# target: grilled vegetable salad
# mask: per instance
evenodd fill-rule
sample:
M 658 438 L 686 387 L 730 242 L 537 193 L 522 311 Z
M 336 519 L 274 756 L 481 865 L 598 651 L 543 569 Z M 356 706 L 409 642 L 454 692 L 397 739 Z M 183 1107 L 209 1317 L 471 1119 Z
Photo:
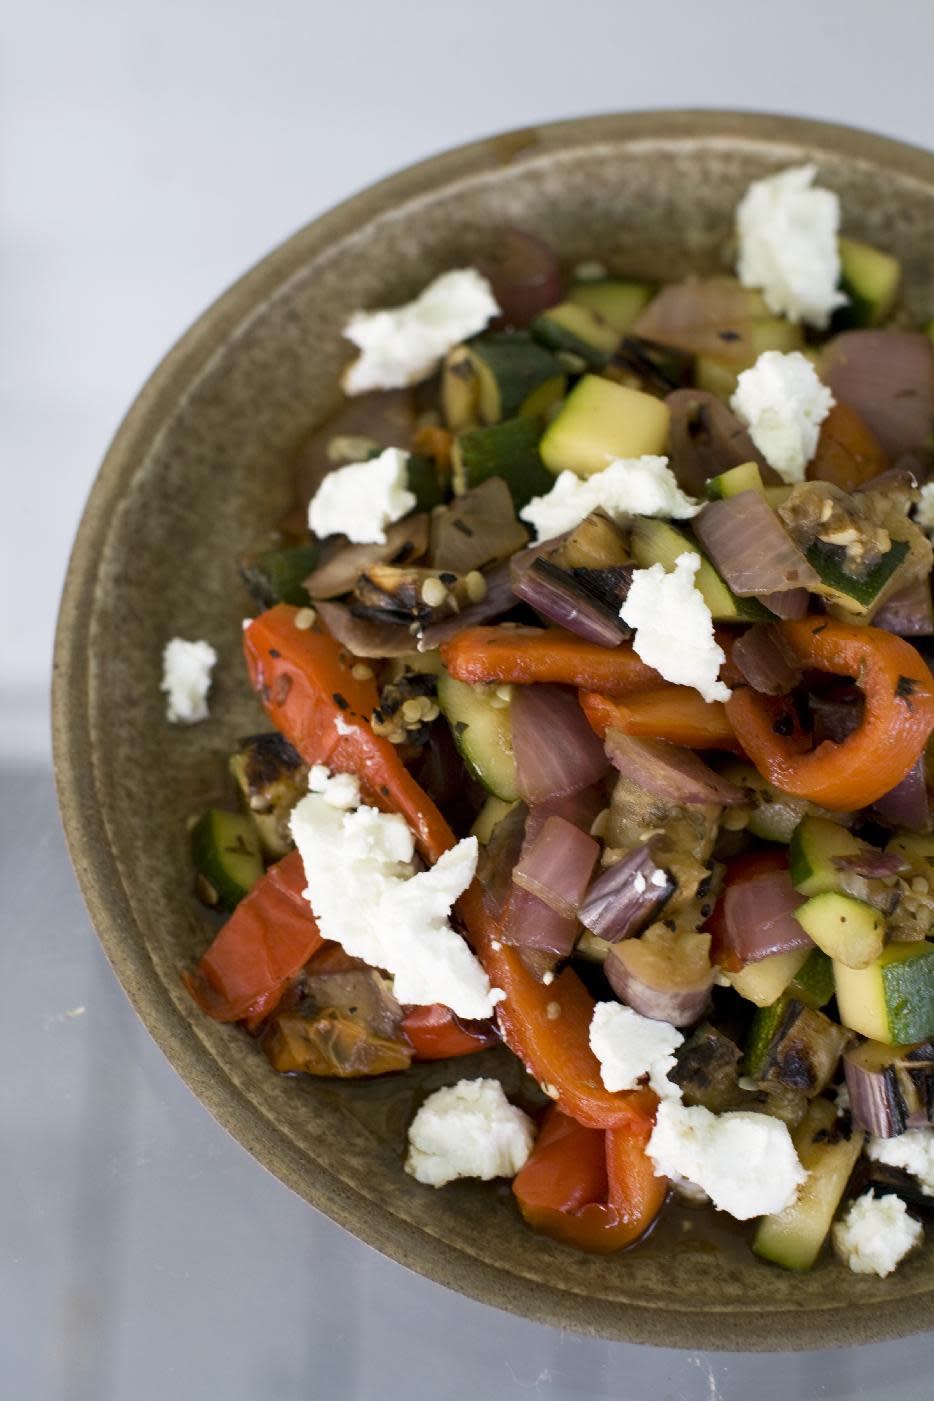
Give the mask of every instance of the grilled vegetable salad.
M 185 982 L 205 1014 L 245 1026 L 276 1071 L 342 1078 L 402 1074 L 416 1061 L 452 1059 L 450 1086 L 425 1099 L 411 1127 L 406 1169 L 425 1184 L 507 1176 L 527 1225 L 580 1250 L 609 1253 L 639 1242 L 672 1197 L 750 1221 L 752 1250 L 773 1265 L 808 1270 L 828 1240 L 851 1268 L 886 1275 L 919 1240 L 934 1192 L 934 842 L 931 817 L 932 641 L 934 343 L 900 305 L 898 261 L 839 233 L 839 200 L 805 166 L 756 181 L 737 210 L 737 272 L 653 285 L 595 263 L 568 270 L 540 238 L 511 228 L 400 307 L 354 315 L 344 408 L 307 443 L 297 466 L 300 507 L 241 566 L 259 614 L 243 625 L 248 675 L 272 728 L 241 740 L 229 763 L 240 806 L 201 814 L 191 832 L 199 896 L 229 916 Z M 521 1104 L 464 1058 L 503 1043 L 529 1072 Z

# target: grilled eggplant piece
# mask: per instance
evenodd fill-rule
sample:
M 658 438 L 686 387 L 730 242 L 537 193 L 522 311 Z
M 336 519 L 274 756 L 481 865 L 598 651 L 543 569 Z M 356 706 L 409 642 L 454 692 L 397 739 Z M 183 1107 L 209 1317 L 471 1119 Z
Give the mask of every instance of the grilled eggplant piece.
M 682 1088 L 685 1103 L 690 1106 L 700 1105 L 717 1114 L 736 1107 L 740 1094 L 738 1083 L 740 1052 L 739 1047 L 728 1037 L 708 1023 L 703 1023 L 676 1052 L 677 1064 L 668 1077 Z
M 759 1009 L 754 1016 L 746 1049 L 744 1070 L 764 1088 L 774 1082 L 813 1097 L 829 1084 L 850 1034 L 819 1011 L 809 1007 L 794 997 L 784 996 L 771 1006 Z
M 242 801 L 256 828 L 264 855 L 271 860 L 278 860 L 293 847 L 288 824 L 292 809 L 307 789 L 308 769 L 295 749 L 277 732 L 247 737 L 230 759 L 229 767 L 240 791 Z

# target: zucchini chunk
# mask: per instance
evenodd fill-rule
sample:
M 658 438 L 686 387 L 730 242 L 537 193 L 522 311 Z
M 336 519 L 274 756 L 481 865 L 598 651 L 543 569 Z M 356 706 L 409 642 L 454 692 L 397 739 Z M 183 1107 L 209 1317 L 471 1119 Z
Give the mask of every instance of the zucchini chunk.
M 306 791 L 308 769 L 295 749 L 277 732 L 247 737 L 229 760 L 229 769 L 237 785 L 244 808 L 256 830 L 263 853 L 270 860 L 278 860 L 292 848 L 289 820 L 292 809 Z
M 809 956 L 808 948 L 799 948 L 783 953 L 777 953 L 752 963 L 737 971 L 724 970 L 724 975 L 738 994 L 758 1007 L 765 1008 L 776 1002 L 781 995 L 804 966 Z
M 589 476 L 605 469 L 612 460 L 665 453 L 671 411 L 664 402 L 652 396 L 588 373 L 581 378 L 547 428 L 541 440 L 541 453 L 544 464 L 554 475 L 567 469 L 581 476 Z
M 838 242 L 841 270 L 840 286 L 849 299 L 848 305 L 838 308 L 833 318 L 833 329 L 877 327 L 891 314 L 897 298 L 901 279 L 901 266 L 896 258 L 859 241 L 840 235 Z
M 834 960 L 834 973 L 837 1003 L 841 1023 L 872 1040 L 894 1045 L 914 1044 L 934 1037 L 934 944 L 925 941 L 889 943 L 868 967 L 856 969 Z
M 816 948 L 810 952 L 806 961 L 788 984 L 788 993 L 809 1007 L 819 1009 L 826 1005 L 834 995 L 834 981 L 832 960 L 821 950 Z
M 727 499 L 748 490 L 755 490 L 761 495 L 766 494 L 758 464 L 752 461 L 740 464 L 708 480 L 706 488 L 707 499 L 714 500 Z
M 453 480 L 455 493 L 460 496 L 493 476 L 500 476 L 508 487 L 517 512 L 535 496 L 546 494 L 554 484 L 552 476 L 542 463 L 539 450 L 543 430 L 539 419 L 531 417 L 518 417 L 491 426 L 474 429 L 459 435 L 455 440 L 452 453 Z
M 518 415 L 541 414 L 562 397 L 566 386 L 566 376 L 560 364 L 551 353 L 525 332 L 502 332 L 482 337 L 469 343 L 468 349 L 477 376 L 478 392 L 477 405 L 481 422 L 492 425 Z
M 560 304 L 540 314 L 531 324 L 531 332 L 542 344 L 552 350 L 577 357 L 589 368 L 600 369 L 607 363 L 619 344 L 620 334 L 590 307 L 569 301 Z
M 738 597 L 733 593 L 702 552 L 694 540 L 668 522 L 652 518 L 636 517 L 632 525 L 630 547 L 636 563 L 644 568 L 660 562 L 667 571 L 673 569 L 677 558 L 685 552 L 700 555 L 701 565 L 695 577 L 695 584 L 708 606 L 715 621 L 762 621 L 772 619 L 773 615 L 755 599 Z
M 193 827 L 191 834 L 192 857 L 200 878 L 198 892 L 204 895 L 206 903 L 219 904 L 231 911 L 262 876 L 264 869 L 257 831 L 247 816 L 218 809 L 208 809 Z
M 588 308 L 594 312 L 609 326 L 621 335 L 628 331 L 635 320 L 654 294 L 654 288 L 648 283 L 607 278 L 574 284 L 568 292 L 568 302 Z
M 455 743 L 467 766 L 491 795 L 511 804 L 518 800 L 515 756 L 513 751 L 510 708 L 508 702 L 503 703 L 493 688 L 470 685 L 456 680 L 445 671 L 438 677 L 437 690 L 438 703 L 450 726 Z
M 845 873 L 835 863 L 838 858 L 856 857 L 871 849 L 838 824 L 830 820 L 807 815 L 796 827 L 789 846 L 790 871 L 793 884 L 801 894 L 810 897 L 833 891 L 845 892 Z
M 909 552 L 909 542 L 896 539 L 883 557 L 864 577 L 855 578 L 842 567 L 843 551 L 840 547 L 816 541 L 806 552 L 806 557 L 821 579 L 821 594 L 831 603 L 848 614 L 867 615 L 881 605 L 887 592 L 887 587 Z
M 480 845 L 485 845 L 489 842 L 495 828 L 516 806 L 516 802 L 509 802 L 495 796 L 491 795 L 485 801 L 470 830 L 470 834 L 476 836 Z
M 865 969 L 878 958 L 883 949 L 885 937 L 885 920 L 881 913 L 867 902 L 833 891 L 827 891 L 811 898 L 795 911 L 795 917 L 816 944 L 836 962 L 852 969 Z
M 793 1137 L 794 1148 L 808 1175 L 793 1203 L 785 1211 L 761 1218 L 751 1247 L 757 1255 L 787 1269 L 806 1270 L 812 1267 L 829 1232 L 832 1221 L 864 1143 L 864 1134 L 858 1130 L 847 1129 L 845 1120 L 837 1118 L 834 1106 L 826 1099 L 814 1100 Z

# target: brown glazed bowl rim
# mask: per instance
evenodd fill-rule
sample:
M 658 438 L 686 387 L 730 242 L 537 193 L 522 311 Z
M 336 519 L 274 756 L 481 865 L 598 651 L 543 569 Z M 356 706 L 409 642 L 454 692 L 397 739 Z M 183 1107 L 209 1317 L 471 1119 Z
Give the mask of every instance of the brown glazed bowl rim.
M 374 1206 L 323 1168 L 310 1181 L 305 1156 L 281 1126 L 242 1093 L 207 1055 L 183 1012 L 170 1000 L 141 940 L 133 937 L 134 918 L 101 811 L 90 720 L 91 626 L 103 547 L 121 496 L 172 409 L 242 322 L 314 257 L 367 222 L 445 185 L 559 151 L 686 141 L 770 148 L 797 143 L 873 168 L 889 170 L 929 191 L 934 184 L 934 153 L 854 128 L 799 118 L 737 111 L 669 110 L 606 115 L 562 121 L 482 139 L 430 157 L 363 190 L 304 227 L 260 261 L 205 311 L 156 368 L 117 430 L 90 493 L 72 551 L 58 619 L 53 669 L 52 722 L 56 785 L 71 858 L 95 929 L 120 983 L 165 1056 L 214 1117 L 270 1171 L 340 1225 L 386 1255 L 429 1278 L 476 1299 L 536 1321 L 614 1339 L 677 1347 L 758 1350 L 775 1349 L 775 1316 L 743 1316 L 743 1332 L 719 1326 L 714 1316 L 685 1307 L 627 1310 L 601 1299 L 573 1308 L 562 1291 L 483 1262 Z M 934 1291 L 930 1290 L 864 1310 L 781 1311 L 782 1347 L 804 1349 L 873 1341 L 921 1332 L 930 1326 Z

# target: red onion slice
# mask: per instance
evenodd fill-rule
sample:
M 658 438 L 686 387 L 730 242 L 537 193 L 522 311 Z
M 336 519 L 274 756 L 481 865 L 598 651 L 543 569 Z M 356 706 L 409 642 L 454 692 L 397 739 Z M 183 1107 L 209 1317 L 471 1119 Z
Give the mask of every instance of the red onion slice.
M 513 886 L 506 908 L 502 931 L 502 941 L 516 947 L 546 951 L 565 958 L 569 955 L 577 938 L 578 923 L 576 918 L 560 914 L 531 892 Z
M 794 888 L 788 870 L 777 870 L 728 886 L 723 895 L 722 948 L 744 966 L 775 954 L 802 948 L 813 948 L 813 942 L 793 915 L 803 902 L 802 897 Z
M 811 589 L 820 585 L 820 578 L 788 534 L 777 515 L 758 491 L 750 490 L 729 498 L 707 504 L 693 522 L 694 533 L 731 589 L 740 596 L 759 596 L 792 589 Z
M 357 618 L 346 604 L 319 600 L 316 604 L 316 609 L 328 632 L 355 657 L 384 658 L 401 656 L 412 652 L 414 639 L 407 625 Z
M 810 605 L 810 596 L 807 590 L 803 588 L 797 588 L 760 595 L 760 600 L 764 606 L 783 620 L 799 620 L 807 615 Z
M 903 780 L 873 804 L 872 813 L 888 825 L 905 828 L 917 832 L 929 831 L 931 827 L 931 814 L 924 769 L 924 756 L 922 753 Z
M 615 579 L 617 600 L 612 606 L 584 576 L 598 571 L 572 571 L 562 569 L 546 559 L 538 557 L 527 566 L 523 563 L 515 573 L 512 591 L 546 619 L 594 643 L 610 648 L 618 646 L 631 631 L 622 621 L 619 611 L 632 578 L 633 566 L 622 566 L 598 572 L 615 577 L 606 581 L 606 596 L 610 594 Z
M 791 650 L 783 640 L 782 633 L 774 624 L 765 623 L 754 625 L 734 642 L 729 656 L 751 687 L 761 693 L 771 695 L 787 695 L 801 680 L 801 668 Z
M 547 818 L 535 839 L 525 848 L 513 873 L 513 882 L 522 889 L 534 895 L 565 918 L 574 918 L 586 891 L 600 851 L 599 844 L 591 836 L 561 817 L 553 816 Z
M 915 581 L 891 596 L 872 616 L 872 625 L 903 637 L 934 635 L 934 610 L 929 576 Z
M 853 854 L 835 857 L 833 864 L 837 869 L 848 870 L 867 878 L 885 878 L 899 875 L 910 869 L 908 863 L 895 852 L 886 852 L 870 849 Z
M 605 805 L 603 791 L 599 785 L 538 803 L 529 811 L 525 827 L 525 841 L 527 845 L 535 840 L 550 817 L 559 817 L 589 835 L 593 822 Z
M 420 652 L 433 650 L 465 629 L 491 622 L 509 611 L 516 604 L 510 580 L 510 567 L 508 562 L 504 562 L 485 573 L 486 593 L 483 600 L 464 609 L 458 614 L 429 624 L 420 636 L 417 646 Z
M 883 450 L 892 460 L 919 447 L 927 438 L 934 420 L 934 345 L 925 334 L 896 328 L 845 332 L 828 343 L 822 354 L 821 377 L 836 397 L 854 409 L 878 439 Z
M 602 871 L 592 883 L 578 912 L 579 921 L 594 935 L 609 942 L 614 943 L 639 933 L 654 919 L 676 888 L 671 876 L 654 862 L 648 845 L 643 845 L 629 852 L 618 862 Z
M 527 685 L 514 688 L 511 710 L 513 744 L 516 760 L 518 790 L 522 798 L 531 805 L 590 787 L 605 775 L 609 766 L 602 747 L 587 722 L 574 695 L 556 686 L 548 685 Z
M 612 728 L 607 731 L 605 743 L 607 755 L 615 768 L 648 792 L 677 806 L 718 805 L 736 805 L 747 801 L 743 790 L 716 773 L 691 751 L 660 740 L 637 738 Z

